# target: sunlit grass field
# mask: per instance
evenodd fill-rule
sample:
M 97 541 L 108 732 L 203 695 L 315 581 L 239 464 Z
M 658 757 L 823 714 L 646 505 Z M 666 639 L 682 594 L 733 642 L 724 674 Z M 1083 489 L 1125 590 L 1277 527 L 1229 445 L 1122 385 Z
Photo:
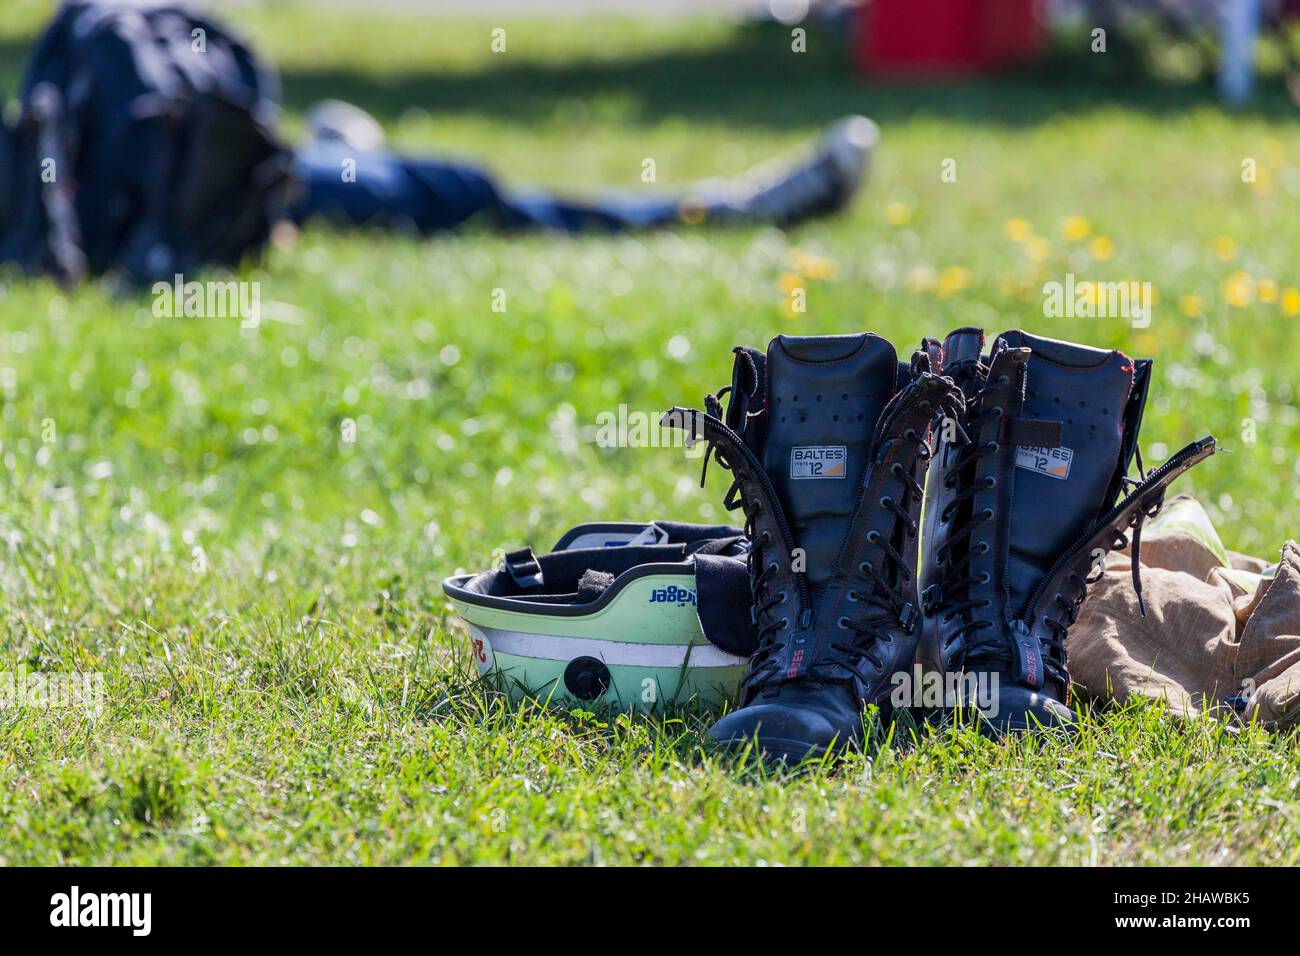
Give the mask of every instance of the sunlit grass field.
M 711 715 L 690 708 L 652 718 L 512 709 L 477 685 L 439 580 L 488 565 L 502 546 L 546 548 L 573 523 L 602 519 L 724 520 L 722 476 L 698 489 L 698 464 L 672 449 L 600 449 L 592 439 L 599 412 L 693 404 L 727 380 L 731 347 L 779 334 L 877 330 L 905 350 L 959 325 L 1024 328 L 1155 358 L 1156 379 L 1142 434 L 1148 465 L 1192 438 L 1213 432 L 1226 450 L 1179 483 L 1206 503 L 1230 547 L 1272 558 L 1300 527 L 1300 348 L 1300 139 L 1296 108 L 1271 84 L 1249 112 L 1226 114 L 1203 86 L 1167 86 L 1078 64 L 1000 79 L 903 87 L 854 80 L 841 38 L 813 28 L 807 54 L 792 54 L 787 30 L 708 21 L 448 21 L 409 14 L 271 5 L 226 12 L 283 71 L 288 136 L 316 97 L 341 96 L 374 111 L 399 147 L 484 156 L 509 184 L 668 190 L 801 148 L 824 124 L 849 111 L 875 116 L 884 135 L 870 185 L 850 214 L 790 231 L 701 229 L 628 237 L 497 237 L 478 230 L 431 241 L 313 231 L 244 270 L 261 288 L 264 320 L 155 318 L 149 294 L 0 279 L 0 672 L 102 673 L 105 710 L 10 708 L 0 711 L 0 863 L 1294 863 L 1300 860 L 1300 755 L 1295 737 L 1174 723 L 1156 707 L 1091 712 L 1077 746 L 1029 740 L 997 745 L 957 731 L 928 738 L 901 727 L 872 754 L 789 778 L 731 764 L 700 747 Z M 1150 321 L 1044 317 L 1042 284 L 1076 279 L 1150 281 L 1156 298 Z M 0 13 L 0 84 L 9 97 L 49 4 L 20 1 Z M 507 52 L 489 52 L 492 28 L 507 29 Z M 791 290 L 806 289 L 807 312 L 791 310 Z M 655 160 L 655 187 L 640 181 L 645 158 Z

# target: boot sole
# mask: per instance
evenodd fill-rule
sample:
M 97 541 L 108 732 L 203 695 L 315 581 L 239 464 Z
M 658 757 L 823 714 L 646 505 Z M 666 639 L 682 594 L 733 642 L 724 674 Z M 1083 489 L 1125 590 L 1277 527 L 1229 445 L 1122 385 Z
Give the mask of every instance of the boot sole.
M 999 722 L 991 718 L 981 717 L 973 720 L 967 716 L 967 721 L 973 723 L 980 734 L 988 739 L 997 740 L 1009 735 L 1018 734 L 1037 733 L 1046 736 L 1059 736 L 1069 739 L 1077 735 L 1079 731 L 1077 719 L 1069 722 L 1041 723 L 1033 721 L 1013 721 Z M 930 711 L 912 711 L 914 720 L 934 730 L 941 728 L 951 717 L 951 711 L 932 710 Z
M 837 756 L 847 749 L 847 745 L 838 744 L 828 747 L 815 745 L 810 747 L 807 743 L 788 739 L 776 739 L 766 738 L 754 748 L 764 764 L 784 763 L 790 767 L 795 767 L 811 759 L 822 760 L 828 753 Z M 716 742 L 719 747 L 730 753 L 739 753 L 755 742 L 753 737 Z

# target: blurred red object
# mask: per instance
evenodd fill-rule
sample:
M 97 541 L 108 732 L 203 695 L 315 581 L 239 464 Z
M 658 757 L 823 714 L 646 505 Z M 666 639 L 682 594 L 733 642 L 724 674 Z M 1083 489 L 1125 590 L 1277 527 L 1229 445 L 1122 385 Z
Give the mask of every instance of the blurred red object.
M 1029 60 L 1041 53 L 1046 43 L 1046 25 L 1042 0 L 869 0 L 859 10 L 857 50 L 858 70 L 868 74 L 905 74 L 981 72 Z

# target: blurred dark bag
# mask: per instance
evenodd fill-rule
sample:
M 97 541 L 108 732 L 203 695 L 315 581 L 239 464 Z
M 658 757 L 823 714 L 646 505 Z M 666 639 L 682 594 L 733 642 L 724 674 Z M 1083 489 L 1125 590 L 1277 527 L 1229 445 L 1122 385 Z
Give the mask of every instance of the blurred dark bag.
M 278 108 L 278 80 L 241 41 L 208 20 L 176 7 L 115 2 L 70 2 L 63 7 L 37 43 L 20 92 L 21 112 L 16 127 L 0 139 L 0 180 L 0 262 L 15 262 L 28 271 L 52 274 L 69 282 L 115 269 L 138 283 L 171 278 L 207 264 L 234 265 L 247 253 L 263 247 L 288 198 L 292 155 L 276 140 L 274 126 Z

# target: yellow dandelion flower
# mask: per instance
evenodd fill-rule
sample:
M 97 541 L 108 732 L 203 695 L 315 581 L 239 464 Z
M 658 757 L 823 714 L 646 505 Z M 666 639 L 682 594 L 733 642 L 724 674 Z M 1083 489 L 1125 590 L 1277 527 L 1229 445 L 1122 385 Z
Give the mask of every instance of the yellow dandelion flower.
M 885 220 L 889 225 L 897 227 L 905 225 L 910 221 L 912 214 L 911 207 L 900 201 L 891 201 L 885 206 L 884 215 Z
M 1232 306 L 1236 308 L 1246 308 L 1254 302 L 1256 294 L 1255 283 L 1252 277 L 1243 271 L 1235 271 L 1225 279 L 1223 287 L 1224 299 Z
M 1236 254 L 1236 243 L 1231 237 L 1224 235 L 1220 235 L 1213 240 L 1213 249 L 1216 256 L 1222 261 L 1227 262 L 1232 260 Z
M 1278 298 L 1278 288 L 1276 282 L 1271 279 L 1261 279 L 1257 281 L 1255 289 L 1257 300 L 1262 303 L 1269 304 L 1275 303 Z
M 833 279 L 837 273 L 837 263 L 832 259 L 811 254 L 797 248 L 791 250 L 790 259 L 793 268 L 804 276 L 816 280 L 826 280 Z
M 1114 244 L 1110 239 L 1104 236 L 1097 236 L 1089 243 L 1088 248 L 1089 255 L 1094 259 L 1098 261 L 1106 261 L 1112 258 L 1114 254 Z
M 1203 313 L 1203 304 L 1201 299 L 1197 296 L 1193 294 L 1187 294 L 1180 297 L 1179 302 L 1180 311 L 1185 315 L 1189 317 L 1200 317 Z
M 1009 239 L 1016 242 L 1023 242 L 1033 237 L 1033 226 L 1027 221 L 1019 217 L 1008 219 L 1002 226 L 1003 234 Z
M 682 203 L 678 211 L 679 218 L 684 224 L 691 225 L 697 225 L 703 222 L 707 217 L 707 210 L 705 206 L 689 200 Z
M 1257 169 L 1255 178 L 1251 185 L 1253 189 L 1260 198 L 1270 198 L 1273 194 L 1273 178 L 1271 170 L 1267 167 L 1261 167 Z
M 959 291 L 968 287 L 970 283 L 970 271 L 964 267 L 956 266 L 951 266 L 944 269 L 938 278 L 936 294 L 941 298 L 947 298 Z
M 838 273 L 838 266 L 835 260 L 827 258 L 818 258 L 804 270 L 805 275 L 815 280 L 828 281 L 835 279 Z
M 1288 316 L 1293 316 L 1300 315 L 1300 291 L 1293 287 L 1288 287 L 1283 292 L 1280 299 L 1280 304 L 1283 312 Z
M 782 293 L 788 296 L 792 295 L 795 291 L 803 288 L 804 282 L 803 276 L 793 272 L 785 272 L 778 277 L 777 284 Z
M 1091 235 L 1091 227 L 1089 221 L 1083 216 L 1075 215 L 1069 217 L 1062 222 L 1060 232 L 1062 238 L 1069 242 L 1082 242 Z

